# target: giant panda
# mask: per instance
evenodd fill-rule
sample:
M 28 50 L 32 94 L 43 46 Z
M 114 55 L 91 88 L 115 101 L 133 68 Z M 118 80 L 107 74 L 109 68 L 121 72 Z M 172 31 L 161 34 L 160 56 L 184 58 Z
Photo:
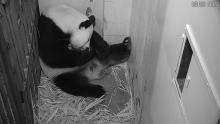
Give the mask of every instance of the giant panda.
M 93 80 L 101 79 L 105 74 L 105 69 L 113 65 L 123 62 L 127 60 L 130 54 L 130 43 L 127 37 L 122 43 L 111 45 L 109 45 L 96 31 L 92 31 L 95 24 L 95 17 L 93 16 L 87 17 L 70 6 L 61 4 L 59 5 L 53 6 L 42 12 L 39 19 L 38 24 L 39 31 L 40 37 L 38 44 L 39 58 L 42 70 L 52 81 L 55 85 L 63 91 L 70 94 L 77 96 L 88 97 L 93 97 L 97 98 L 105 94 L 105 90 L 102 86 L 89 83 Z
M 54 84 L 64 91 L 70 94 L 72 94 L 78 96 L 89 97 L 93 97 L 97 98 L 100 97 L 105 94 L 105 90 L 102 86 L 89 83 L 92 82 L 90 81 L 101 79 L 107 74 L 105 70 L 110 67 L 117 64 L 127 61 L 130 55 L 131 49 L 131 43 L 129 39 L 130 38 L 125 38 L 123 42 L 118 44 L 110 45 L 109 55 L 104 58 L 105 59 L 98 57 L 97 53 L 95 53 L 95 55 L 89 62 L 84 65 L 80 69 L 66 72 L 59 75 L 54 78 Z M 93 35 L 97 34 L 101 37 L 99 34 L 94 31 Z M 97 40 L 92 38 L 90 39 L 91 41 L 95 40 Z
M 87 62 L 93 57 L 92 52 L 90 52 L 90 40 L 89 40 L 93 32 L 93 27 L 95 23 L 95 19 L 93 15 L 89 18 L 76 10 L 70 6 L 63 4 L 59 4 L 61 5 L 56 5 L 48 7 L 47 9 L 43 10 L 39 18 L 38 25 L 39 32 L 40 36 L 40 39 L 38 43 L 39 49 L 39 54 L 41 59 L 43 59 L 46 64 L 54 68 L 69 68 L 77 65 L 79 66 Z

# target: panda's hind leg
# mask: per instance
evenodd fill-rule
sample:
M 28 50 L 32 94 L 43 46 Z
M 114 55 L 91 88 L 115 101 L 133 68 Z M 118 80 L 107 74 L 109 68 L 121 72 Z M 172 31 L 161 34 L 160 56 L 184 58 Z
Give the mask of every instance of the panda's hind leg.
M 76 96 L 89 97 L 93 97 L 98 98 L 105 94 L 105 91 L 103 87 L 99 85 L 95 85 L 90 83 L 89 82 L 87 78 L 79 74 L 75 73 L 65 73 L 67 74 L 62 74 L 58 76 L 54 79 L 54 84 L 60 88 L 61 90 L 65 92 Z

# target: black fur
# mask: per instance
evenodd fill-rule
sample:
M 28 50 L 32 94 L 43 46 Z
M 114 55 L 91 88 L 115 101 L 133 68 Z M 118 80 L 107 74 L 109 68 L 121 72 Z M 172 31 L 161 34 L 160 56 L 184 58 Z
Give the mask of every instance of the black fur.
M 89 81 L 87 77 L 83 76 L 80 72 L 81 71 L 77 71 L 75 72 L 69 73 L 65 73 L 58 76 L 54 79 L 54 84 L 60 88 L 62 90 L 70 94 L 72 94 L 76 96 L 90 97 L 94 97 L 97 98 L 102 96 L 103 94 L 104 96 L 105 91 L 102 86 L 98 85 L 96 85 L 89 83 Z
M 98 57 L 98 59 L 103 60 L 107 58 L 105 57 L 108 57 L 110 53 L 110 46 L 99 34 L 95 31 L 94 30 L 90 40 L 90 45 L 92 49 L 93 47 L 94 52 L 96 57 Z
M 78 70 L 73 72 L 64 73 L 59 75 L 53 79 L 54 84 L 58 87 L 65 92 L 78 96 L 89 97 L 98 97 L 102 96 L 105 92 L 104 88 L 102 86 L 98 85 L 91 84 L 89 79 L 84 75 L 84 71 L 89 68 L 92 72 L 97 67 L 91 64 L 94 58 L 100 62 L 104 69 L 110 66 L 123 62 L 127 60 L 130 54 L 130 43 L 128 39 L 125 39 L 123 43 L 113 45 L 109 45 L 95 30 L 93 33 L 90 40 L 90 51 L 69 50 L 68 47 L 70 35 L 63 32 L 51 19 L 41 15 L 39 20 L 38 29 L 39 27 L 40 38 L 38 44 L 39 51 L 39 55 L 42 61 L 47 65 L 52 68 L 60 68 L 79 67 L 83 67 Z

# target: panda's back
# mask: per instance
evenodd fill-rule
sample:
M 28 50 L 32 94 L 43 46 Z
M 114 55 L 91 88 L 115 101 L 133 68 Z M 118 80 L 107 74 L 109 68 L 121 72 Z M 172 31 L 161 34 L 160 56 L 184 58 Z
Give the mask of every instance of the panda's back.
M 59 26 L 63 31 L 64 32 L 72 32 L 76 29 L 78 28 L 79 24 L 83 21 L 88 20 L 88 17 L 84 15 L 70 6 L 63 4 L 55 6 L 48 8 L 49 9 L 45 12 L 43 12 L 43 14 L 54 20 L 55 24 Z M 71 24 L 72 26 L 72 27 L 70 26 Z

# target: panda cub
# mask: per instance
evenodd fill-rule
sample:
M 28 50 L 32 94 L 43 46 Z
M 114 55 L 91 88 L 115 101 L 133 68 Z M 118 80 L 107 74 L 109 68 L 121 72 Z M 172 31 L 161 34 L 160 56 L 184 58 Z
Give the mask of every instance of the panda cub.
M 55 85 L 65 92 L 76 96 L 91 97 L 101 97 L 106 92 L 102 86 L 89 83 L 93 80 L 101 79 L 105 74 L 105 69 L 113 65 L 124 62 L 127 60 L 130 54 L 130 46 L 131 44 L 128 38 L 125 38 L 123 42 L 118 44 L 110 45 L 95 31 L 92 30 L 95 24 L 95 17 L 93 16 L 88 17 L 79 12 L 73 8 L 69 6 L 65 5 L 57 5 L 53 6 L 42 12 L 39 19 L 38 26 L 40 37 L 38 44 L 40 62 L 43 72 L 52 80 Z

